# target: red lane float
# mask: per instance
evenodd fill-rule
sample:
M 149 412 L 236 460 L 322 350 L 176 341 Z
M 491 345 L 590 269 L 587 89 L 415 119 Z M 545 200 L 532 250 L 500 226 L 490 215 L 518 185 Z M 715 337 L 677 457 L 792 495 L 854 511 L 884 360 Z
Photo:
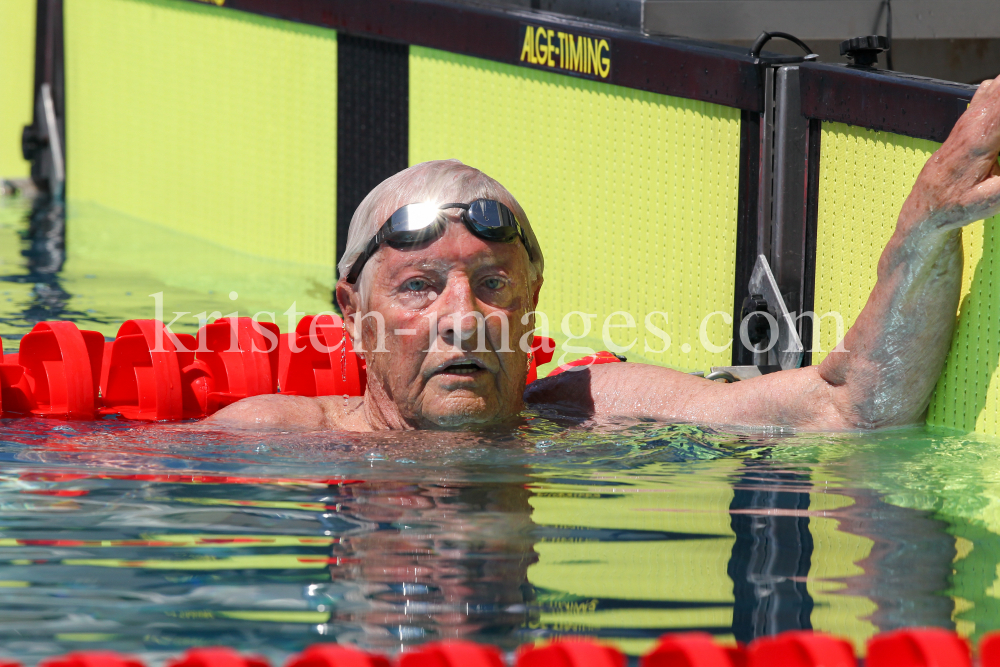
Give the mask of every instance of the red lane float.
M 4 355 L 4 363 L 0 368 L 0 406 L 5 414 L 11 414 L 78 419 L 93 419 L 98 406 L 98 373 L 101 367 L 104 348 L 104 337 L 98 332 L 79 330 L 73 322 L 39 322 L 21 339 L 19 351 L 16 355 Z
M 610 352 L 605 351 L 601 351 L 561 365 L 549 373 L 548 378 L 567 371 L 573 368 L 579 367 L 588 368 L 595 365 L 623 362 L 625 358 L 621 358 Z
M 907 629 L 884 633 L 873 638 L 868 642 L 866 663 L 867 667 L 971 667 L 972 663 L 970 648 L 967 642 L 952 632 L 935 628 Z
M 538 379 L 537 367 L 550 362 L 555 352 L 555 343 L 551 338 L 539 336 L 535 336 L 529 354 L 529 359 L 528 374 L 526 380 L 526 384 L 530 384 Z
M 641 658 L 639 667 L 747 667 L 747 656 L 743 645 L 723 646 L 716 643 L 710 634 L 698 632 L 664 635 L 652 651 Z
M 751 643 L 747 650 L 748 667 L 773 667 L 780 665 L 790 667 L 855 667 L 856 663 L 852 645 L 845 640 L 825 634 L 806 631 L 789 631 L 773 637 L 762 637 Z
M 505 667 L 499 651 L 495 647 L 463 641 L 447 642 L 426 644 L 413 651 L 400 654 L 397 661 L 398 667 Z
M 203 415 L 206 404 L 209 383 L 205 367 L 195 365 L 196 339 L 188 334 L 173 334 L 158 320 L 129 320 L 122 324 L 110 348 L 110 357 L 101 378 L 102 414 L 119 414 L 126 419 L 143 420 L 175 420 Z
M 178 658 L 165 663 L 165 667 L 270 667 L 269 663 L 264 657 L 243 655 L 233 649 L 225 647 L 208 647 L 191 649 Z
M 318 396 L 337 395 L 359 396 L 363 394 L 367 384 L 366 368 L 363 357 L 355 352 L 349 339 L 346 335 L 342 320 L 330 314 L 316 316 L 305 316 L 297 326 L 295 332 L 282 336 L 279 349 L 279 374 L 282 394 L 314 397 Z
M 82 651 L 72 653 L 56 658 L 40 661 L 37 667 L 144 667 L 142 662 L 130 656 L 121 655 L 111 651 Z
M 588 641 L 574 640 L 564 640 L 552 643 L 546 646 L 522 650 L 517 659 L 516 667 L 626 667 L 626 656 L 614 647 Z
M 296 656 L 292 656 L 286 663 L 285 667 L 390 667 L 390 662 L 386 657 L 334 644 L 325 644 L 308 647 L 303 653 Z
M 984 635 L 979 644 L 979 653 L 980 667 L 1000 667 L 1000 632 L 994 632 Z
M 789 631 L 773 637 L 759 637 L 747 647 L 719 645 L 707 633 L 680 633 L 663 635 L 655 647 L 640 660 L 640 667 L 798 667 L 803 665 L 829 667 L 858 667 L 851 645 L 843 639 L 809 631 Z M 394 659 L 335 644 L 315 644 L 287 660 L 285 667 L 472 667 L 503 667 L 506 663 L 496 647 L 462 641 L 424 644 L 399 655 Z M 932 628 L 899 630 L 878 635 L 869 641 L 865 667 L 972 667 L 968 643 L 953 632 Z M 516 667 L 625 667 L 626 657 L 614 647 L 589 641 L 567 639 L 540 646 L 524 646 L 517 653 Z M 270 667 L 263 657 L 244 655 L 227 647 L 193 648 L 179 657 L 165 662 L 165 667 Z M 140 660 L 108 651 L 84 651 L 41 661 L 38 667 L 144 667 Z M 1000 632 L 983 636 L 980 646 L 980 667 L 1000 667 Z M 0 660 L 0 667 L 21 667 L 18 662 Z
M 204 408 L 204 414 L 210 414 L 245 397 L 278 392 L 278 377 L 279 331 L 276 324 L 268 322 L 259 322 L 247 317 L 236 318 L 223 318 L 201 328 L 198 338 L 199 346 L 196 352 L 197 361 L 204 362 L 211 389 L 207 394 L 207 404 Z

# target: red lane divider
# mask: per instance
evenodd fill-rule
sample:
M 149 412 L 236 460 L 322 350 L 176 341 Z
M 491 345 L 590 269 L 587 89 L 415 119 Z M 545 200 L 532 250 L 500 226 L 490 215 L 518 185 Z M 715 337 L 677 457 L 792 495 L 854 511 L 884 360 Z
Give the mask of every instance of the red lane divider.
M 967 642 L 953 633 L 942 629 L 928 628 L 926 629 L 907 629 L 884 633 L 873 638 L 868 642 L 866 663 L 867 667 L 971 667 L 972 663 L 970 648 Z
M 664 635 L 653 650 L 641 658 L 639 667 L 747 667 L 747 656 L 743 645 L 723 646 L 716 643 L 709 633 L 680 633 Z
M 104 349 L 104 338 L 99 332 L 79 330 L 72 322 L 40 322 L 22 338 L 17 355 L 4 355 L 4 362 L 0 368 L 0 406 L 4 414 L 22 414 L 40 417 L 92 419 L 96 414 L 98 395 L 98 380 Z
M 276 393 L 278 389 L 278 369 L 279 331 L 276 324 L 268 322 L 256 322 L 251 318 L 244 317 L 236 319 L 223 318 L 203 327 L 198 336 L 199 346 L 196 352 L 197 360 L 207 365 L 207 376 L 211 379 L 212 391 L 207 392 L 207 405 L 203 407 L 206 414 L 210 414 L 232 403 L 250 396 Z
M 134 658 L 109 651 L 83 651 L 71 653 L 60 657 L 40 661 L 38 667 L 144 667 L 142 662 Z
M 31 416 L 89 420 L 101 415 L 117 415 L 130 420 L 163 421 L 200 418 L 247 397 L 277 393 L 301 396 L 361 396 L 367 387 L 367 371 L 364 357 L 356 352 L 340 318 L 327 314 L 302 318 L 293 333 L 281 335 L 275 324 L 246 318 L 222 318 L 202 327 L 196 335 L 171 333 L 160 320 L 129 320 L 121 325 L 114 341 L 106 341 L 99 332 L 79 330 L 71 321 L 39 322 L 21 341 L 18 353 L 4 355 L 0 364 L 0 416 Z M 537 366 L 551 361 L 556 346 L 548 337 L 535 337 L 530 351 L 527 383 L 537 380 Z M 572 366 L 618 362 L 613 354 L 602 352 L 557 368 L 554 374 Z
M 144 420 L 175 420 L 202 415 L 207 401 L 208 381 L 206 369 L 195 364 L 196 338 L 187 334 L 171 334 L 159 320 L 130 320 L 122 324 L 112 345 L 106 374 L 102 370 L 101 389 L 103 403 L 102 414 L 120 414 L 127 419 Z
M 680 633 L 664 635 L 653 649 L 639 660 L 641 667 L 858 667 L 851 645 L 844 639 L 809 631 L 789 631 L 776 636 L 756 638 L 748 647 L 719 645 L 706 633 Z M 504 667 L 506 663 L 496 647 L 464 641 L 425 644 L 400 654 L 395 659 L 336 644 L 317 644 L 288 659 L 284 667 L 487 667 Z M 878 635 L 869 641 L 865 667 L 971 667 L 972 661 L 968 643 L 953 632 L 935 628 L 899 630 Z M 566 639 L 539 646 L 524 646 L 517 652 L 516 667 L 624 667 L 627 659 L 616 648 L 586 640 Z M 226 647 L 193 648 L 179 657 L 165 662 L 165 667 L 271 667 L 264 657 L 245 655 Z M 108 651 L 83 651 L 41 661 L 38 667 L 144 667 L 140 660 Z M 1000 667 L 1000 631 L 984 636 L 979 647 L 981 667 Z M 0 660 L 0 667 L 22 667 L 17 662 Z
M 845 640 L 825 634 L 806 631 L 789 631 L 773 637 L 760 638 L 751 643 L 747 650 L 749 667 L 775 667 L 779 665 L 790 667 L 857 667 L 852 645 Z
M 165 663 L 165 667 L 270 667 L 269 661 L 260 656 L 247 656 L 227 647 L 192 648 L 178 658 Z
M 979 646 L 979 651 L 980 667 L 1000 667 L 1000 632 L 992 632 L 985 635 L 981 640 Z
M 500 654 L 496 648 L 486 645 L 458 641 L 454 642 L 432 643 L 420 647 L 414 651 L 400 654 L 397 661 L 398 667 L 504 667 L 504 663 Z
M 517 667 L 626 667 L 626 657 L 617 648 L 588 641 L 572 640 L 564 640 L 552 643 L 546 646 L 524 650 L 518 655 Z
M 285 667 L 390 667 L 390 662 L 386 657 L 361 651 L 353 648 L 330 644 L 310 646 L 301 654 L 291 657 L 286 663 Z
M 133 474 L 101 473 L 27 472 L 17 475 L 19 479 L 27 481 L 64 482 L 88 479 L 134 481 L 184 484 L 281 484 L 323 485 L 330 486 L 364 483 L 364 480 L 344 478 L 273 478 L 174 473 L 164 474 L 137 473 Z
M 551 338 L 540 336 L 535 336 L 530 350 L 528 374 L 525 384 L 529 384 L 538 379 L 537 367 L 545 364 L 551 361 L 555 351 L 555 343 Z
M 318 316 L 306 316 L 298 324 L 295 332 L 282 337 L 279 349 L 281 388 L 281 394 L 305 396 L 344 395 L 361 396 L 367 383 L 366 369 L 363 357 L 354 352 L 350 339 L 346 336 L 343 321 L 335 316 L 329 314 Z
M 561 365 L 549 373 L 549 377 L 562 373 L 575 367 L 588 367 L 601 364 L 621 362 L 623 359 L 618 357 L 612 353 L 607 351 L 601 351 Z

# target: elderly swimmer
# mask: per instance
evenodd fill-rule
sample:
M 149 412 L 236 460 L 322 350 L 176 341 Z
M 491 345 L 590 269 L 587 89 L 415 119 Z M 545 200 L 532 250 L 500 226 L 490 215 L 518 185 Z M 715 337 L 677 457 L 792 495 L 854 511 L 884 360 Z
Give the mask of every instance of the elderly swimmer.
M 721 425 L 786 426 L 804 430 L 873 429 L 921 422 L 945 360 L 956 319 L 963 265 L 961 227 L 1000 212 L 1000 84 L 984 82 L 943 146 L 928 160 L 900 212 L 896 229 L 879 261 L 877 283 L 857 321 L 846 334 L 843 351 L 830 354 L 820 365 L 779 372 L 732 384 L 720 384 L 666 368 L 633 363 L 600 365 L 536 381 L 525 389 L 529 352 L 518 341 L 529 340 L 543 278 L 543 255 L 522 208 L 505 188 L 484 174 L 455 160 L 418 164 L 384 181 L 366 197 L 352 219 L 336 292 L 348 334 L 367 359 L 367 394 L 347 400 L 337 397 L 254 396 L 227 407 L 204 422 L 206 426 L 355 431 L 466 428 L 514 420 L 526 404 L 547 404 L 602 418 L 647 418 Z

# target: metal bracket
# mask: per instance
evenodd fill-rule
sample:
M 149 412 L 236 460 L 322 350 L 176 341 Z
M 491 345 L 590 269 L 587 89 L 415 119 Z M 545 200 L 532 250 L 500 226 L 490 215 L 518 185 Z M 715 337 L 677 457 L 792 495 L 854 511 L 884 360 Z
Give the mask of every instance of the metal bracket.
M 41 85 L 38 103 L 39 117 L 42 121 L 42 131 L 39 137 L 46 149 L 41 156 L 41 171 L 49 181 L 52 196 L 57 200 L 61 200 L 63 195 L 65 183 L 65 171 L 64 160 L 57 117 L 51 91 L 51 85 L 46 83 Z
M 804 350 L 804 347 L 798 334 L 795 320 L 787 309 L 779 288 L 765 256 L 759 255 L 755 264 L 749 284 L 749 293 L 763 296 L 767 304 L 767 311 L 777 326 L 777 339 L 773 345 L 767 345 L 759 352 L 754 349 L 754 364 L 758 366 L 777 365 L 783 370 L 800 367 Z M 774 338 L 772 330 L 768 343 Z

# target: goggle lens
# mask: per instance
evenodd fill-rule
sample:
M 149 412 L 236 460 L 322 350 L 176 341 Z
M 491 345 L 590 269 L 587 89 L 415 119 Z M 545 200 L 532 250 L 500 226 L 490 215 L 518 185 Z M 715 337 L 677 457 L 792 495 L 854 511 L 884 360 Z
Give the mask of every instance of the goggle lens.
M 384 240 L 389 245 L 398 249 L 419 244 L 437 234 L 438 224 L 442 217 L 442 211 L 434 203 L 416 203 L 407 205 L 397 210 L 390 218 L 387 233 Z
M 460 203 L 437 205 L 430 203 L 417 203 L 405 205 L 392 214 L 353 265 L 347 277 L 347 282 L 354 284 L 360 274 L 362 268 L 382 242 L 399 249 L 421 244 L 439 235 L 444 218 L 442 211 L 451 208 L 462 208 L 461 219 L 468 229 L 478 236 L 491 241 L 512 242 L 521 237 L 530 260 L 534 258 L 530 244 L 524 236 L 517 218 L 509 208 L 496 200 L 478 199 L 467 205 Z

